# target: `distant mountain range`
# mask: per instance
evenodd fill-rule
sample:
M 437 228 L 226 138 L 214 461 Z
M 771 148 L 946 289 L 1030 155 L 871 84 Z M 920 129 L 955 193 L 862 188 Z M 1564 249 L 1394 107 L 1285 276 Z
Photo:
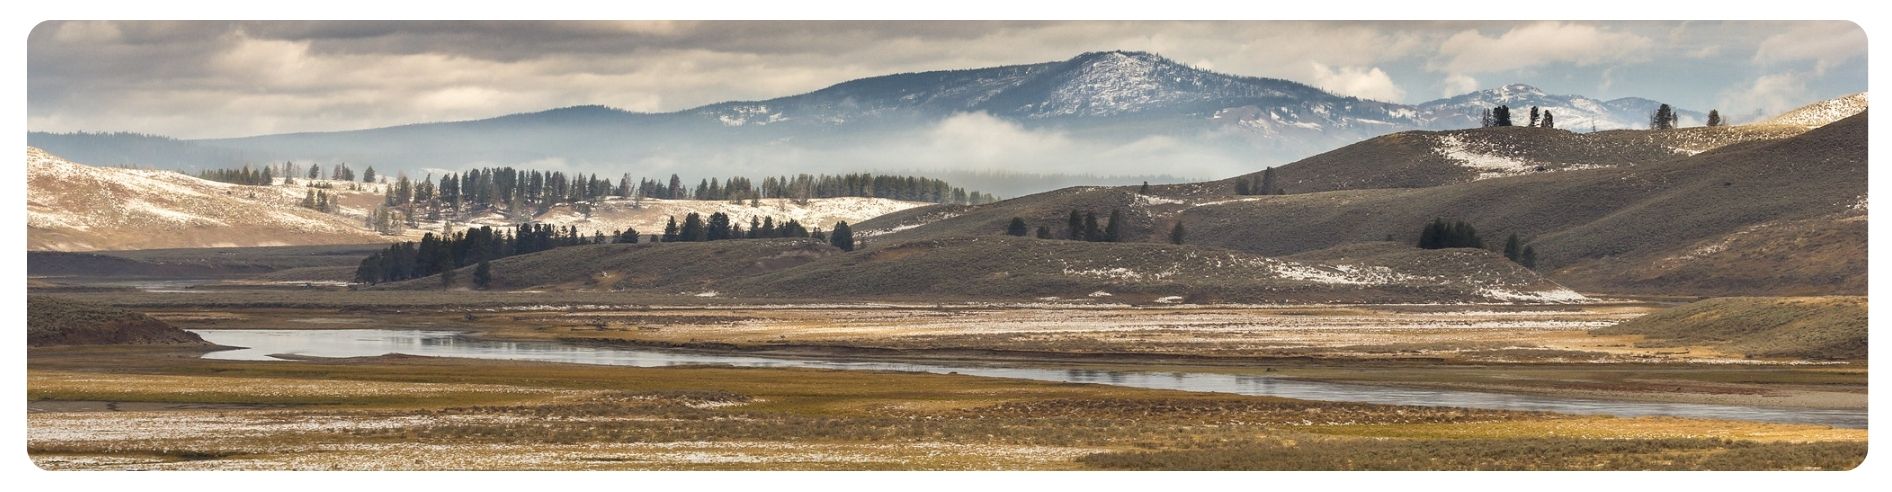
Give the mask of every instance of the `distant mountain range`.
M 1219 177 L 1286 162 L 1379 135 L 1413 129 L 1457 129 L 1477 126 L 1482 110 L 1501 104 L 1550 110 L 1561 128 L 1581 131 L 1643 127 L 1658 102 L 1637 97 L 1602 101 L 1574 95 L 1551 95 L 1528 85 L 1516 84 L 1413 105 L 1345 97 L 1292 81 L 1225 74 L 1191 67 L 1148 52 L 1091 52 L 1063 61 L 1001 67 L 898 74 L 849 81 L 809 93 L 761 101 L 725 102 L 672 113 L 637 113 L 599 106 L 578 106 L 471 121 L 428 123 L 349 131 L 282 134 L 227 139 L 173 140 L 133 134 L 29 134 L 29 144 L 82 162 L 190 169 L 288 160 L 349 163 L 410 172 L 487 165 L 523 165 L 651 176 L 677 173 L 692 176 L 873 170 L 1004 171 L 1044 174 Z M 1683 125 L 1700 124 L 1701 112 L 1680 110 Z

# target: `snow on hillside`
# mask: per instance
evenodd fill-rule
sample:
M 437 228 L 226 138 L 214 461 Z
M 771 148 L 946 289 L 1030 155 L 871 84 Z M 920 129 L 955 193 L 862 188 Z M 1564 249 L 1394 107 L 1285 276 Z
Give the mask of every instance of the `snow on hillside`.
M 840 197 L 834 198 L 811 199 L 804 205 L 785 199 L 761 200 L 758 206 L 751 207 L 746 201 L 740 204 L 721 200 L 679 200 L 611 198 L 595 206 L 588 217 L 578 209 L 568 205 L 561 205 L 533 218 L 537 222 L 561 227 L 576 226 L 586 235 L 596 230 L 608 234 L 630 226 L 643 235 L 661 234 L 668 219 L 674 216 L 680 224 L 688 213 L 697 213 L 705 217 L 718 212 L 730 215 L 732 222 L 748 230 L 752 219 L 773 218 L 778 225 L 794 219 L 809 228 L 831 229 L 838 222 L 858 223 L 874 217 L 929 204 L 880 198 Z M 474 225 L 509 226 L 514 222 L 497 215 L 473 221 Z
M 1761 124 L 1815 127 L 1822 126 L 1854 115 L 1866 110 L 1868 105 L 1868 92 L 1861 92 L 1855 94 L 1813 103 L 1782 114 L 1766 121 Z
M 79 250 L 354 243 L 382 241 L 379 236 L 365 230 L 359 217 L 326 214 L 296 206 L 303 197 L 304 188 L 244 186 L 199 179 L 173 171 L 96 167 L 71 162 L 30 146 L 27 152 L 29 250 Z

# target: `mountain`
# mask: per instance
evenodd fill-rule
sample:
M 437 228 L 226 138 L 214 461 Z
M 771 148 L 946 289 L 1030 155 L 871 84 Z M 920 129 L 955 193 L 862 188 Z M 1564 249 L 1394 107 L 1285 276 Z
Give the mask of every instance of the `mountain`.
M 1059 175 L 1124 175 L 1128 181 L 1175 182 L 1152 173 L 1195 177 L 1226 176 L 1311 155 L 1384 134 L 1414 129 L 1441 130 L 1474 127 L 1482 110 L 1499 104 L 1550 109 L 1564 128 L 1640 128 L 1656 102 L 1633 98 L 1604 101 L 1548 94 L 1521 83 L 1415 105 L 1343 97 L 1293 81 L 1219 73 L 1185 65 L 1149 52 L 1087 52 L 1064 61 L 985 68 L 896 74 L 849 81 L 804 94 L 757 101 L 724 102 L 670 113 L 637 113 L 599 106 L 579 106 L 472 121 L 427 123 L 351 131 L 302 133 L 172 142 L 160 147 L 112 135 L 29 134 L 29 143 L 78 159 L 170 166 L 180 162 L 204 162 L 206 166 L 228 166 L 230 158 L 272 162 L 287 160 L 352 163 L 387 170 L 459 169 L 476 165 L 556 166 L 583 172 L 656 176 L 678 173 L 698 177 L 748 174 L 759 168 L 792 172 L 897 171 L 921 174 L 996 171 Z M 1019 194 L 1090 181 L 1072 176 Z M 1685 124 L 1700 114 L 1683 110 Z

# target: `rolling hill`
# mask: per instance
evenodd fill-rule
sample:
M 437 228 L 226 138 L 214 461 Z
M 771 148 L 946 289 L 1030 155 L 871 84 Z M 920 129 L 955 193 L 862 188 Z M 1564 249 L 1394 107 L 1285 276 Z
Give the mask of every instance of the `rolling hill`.
M 1066 215 L 1075 208 L 1105 215 L 1115 208 L 1126 212 L 1125 237 L 1156 242 L 1177 222 L 1185 223 L 1192 243 L 1270 255 L 1288 255 L 1366 241 L 1414 242 L 1422 224 L 1436 217 L 1470 221 L 1493 243 L 1514 232 L 1536 247 L 1540 266 L 1551 279 L 1589 291 L 1686 294 L 1857 294 L 1865 291 L 1866 113 L 1861 113 L 1825 126 L 1775 139 L 1766 138 L 1775 126 L 1729 127 L 1734 143 L 1693 154 L 1660 148 L 1688 131 L 1601 133 L 1597 136 L 1551 135 L 1551 130 L 1514 128 L 1470 130 L 1456 133 L 1522 141 L 1542 139 L 1577 148 L 1609 142 L 1658 142 L 1634 150 L 1608 149 L 1591 151 L 1591 155 L 1648 155 L 1648 159 L 1594 166 L 1565 165 L 1559 172 L 1531 172 L 1479 180 L 1439 179 L 1439 184 L 1415 182 L 1409 188 L 1353 189 L 1271 196 L 1235 196 L 1226 181 L 1154 186 L 1146 196 L 1133 187 L 1068 188 L 972 208 L 925 207 L 861 223 L 856 228 L 886 244 L 1000 232 L 1013 216 L 1063 235 Z M 1406 146 L 1408 155 L 1436 155 L 1433 147 L 1405 141 L 1431 139 L 1438 134 L 1408 133 L 1365 142 L 1321 158 L 1343 165 L 1362 161 L 1357 181 L 1379 172 L 1367 156 Z M 1692 133 L 1724 132 L 1717 128 Z

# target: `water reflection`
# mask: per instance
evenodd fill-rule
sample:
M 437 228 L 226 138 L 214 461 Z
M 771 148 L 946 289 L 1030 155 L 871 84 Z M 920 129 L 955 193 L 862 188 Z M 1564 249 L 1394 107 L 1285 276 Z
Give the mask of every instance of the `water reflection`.
M 424 356 L 476 358 L 651 367 L 682 365 L 723 365 L 745 367 L 790 367 L 847 370 L 877 370 L 959 374 L 1060 382 L 1105 384 L 1131 387 L 1273 396 L 1310 400 L 1634 416 L 1665 416 L 1824 424 L 1845 427 L 1866 427 L 1864 410 L 1781 409 L 1707 404 L 1630 402 L 1433 389 L 1403 388 L 1331 383 L 1264 376 L 1179 372 L 1102 371 L 1091 369 L 1057 369 L 976 365 L 959 366 L 894 362 L 778 358 L 670 352 L 666 351 L 573 345 L 553 342 L 509 342 L 474 340 L 452 331 L 358 330 L 194 330 L 202 337 L 215 344 L 248 348 L 208 353 L 205 358 L 235 360 L 278 360 L 273 354 L 325 357 L 360 357 L 396 353 Z

